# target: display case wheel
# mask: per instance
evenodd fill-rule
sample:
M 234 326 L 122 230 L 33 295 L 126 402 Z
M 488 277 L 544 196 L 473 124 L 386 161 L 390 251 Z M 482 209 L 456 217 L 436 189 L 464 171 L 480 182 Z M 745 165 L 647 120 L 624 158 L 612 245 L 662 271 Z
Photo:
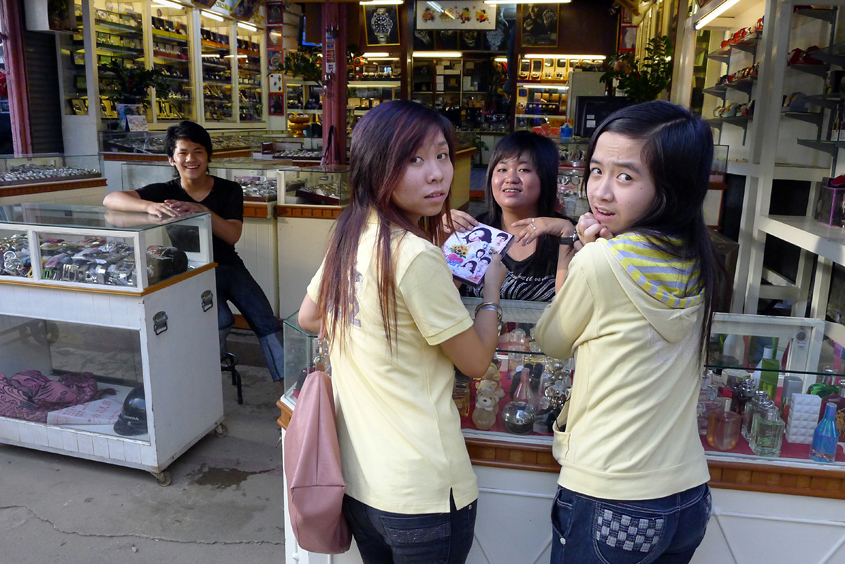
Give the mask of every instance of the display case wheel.
M 220 423 L 214 430 L 214 434 L 215 436 L 220 438 L 225 437 L 228 435 L 228 428 L 224 423 Z
M 152 472 L 157 481 L 158 485 L 165 487 L 170 485 L 172 481 L 171 474 L 166 470 L 160 473 Z

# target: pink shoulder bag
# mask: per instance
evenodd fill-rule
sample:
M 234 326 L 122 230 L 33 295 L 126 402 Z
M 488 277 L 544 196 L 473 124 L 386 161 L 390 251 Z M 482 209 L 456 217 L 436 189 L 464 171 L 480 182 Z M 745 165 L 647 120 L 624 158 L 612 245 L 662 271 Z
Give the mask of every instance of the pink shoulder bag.
M 323 332 L 321 328 L 318 354 L 315 360 L 315 370 L 308 375 L 300 392 L 289 424 L 286 431 L 284 447 L 284 470 L 287 482 L 288 508 L 293 532 L 300 547 L 310 552 L 333 554 L 346 552 L 351 546 L 351 534 L 346 520 L 342 513 L 342 502 L 345 491 L 345 484 L 342 473 L 331 379 L 325 371 Z

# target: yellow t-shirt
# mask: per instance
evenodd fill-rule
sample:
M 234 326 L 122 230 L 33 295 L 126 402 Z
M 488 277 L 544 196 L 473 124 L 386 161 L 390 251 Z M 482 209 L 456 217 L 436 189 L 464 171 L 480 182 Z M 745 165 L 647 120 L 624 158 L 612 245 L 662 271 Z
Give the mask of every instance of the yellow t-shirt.
M 472 321 L 461 301 L 446 262 L 439 248 L 421 238 L 403 231 L 394 231 L 393 258 L 396 270 L 396 305 L 398 341 L 391 356 L 385 338 L 377 291 L 376 248 L 377 225 L 369 222 L 362 233 L 357 254 L 357 271 L 361 274 L 356 285 L 357 311 L 344 343 L 331 343 L 330 350 L 337 415 L 338 431 L 346 493 L 354 499 L 383 511 L 412 514 L 449 512 L 450 489 L 459 510 L 478 498 L 477 484 L 460 427 L 460 418 L 452 398 L 454 366 L 439 344 L 471 328 Z M 317 303 L 323 265 L 308 286 L 308 296 Z

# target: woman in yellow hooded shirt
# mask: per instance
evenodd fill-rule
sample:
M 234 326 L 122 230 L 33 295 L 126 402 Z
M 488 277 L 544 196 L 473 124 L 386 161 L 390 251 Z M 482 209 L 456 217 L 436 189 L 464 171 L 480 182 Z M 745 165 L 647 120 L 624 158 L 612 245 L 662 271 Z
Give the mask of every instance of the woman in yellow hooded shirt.
M 666 102 L 650 102 L 619 110 L 596 130 L 588 151 L 587 193 L 592 212 L 581 217 L 577 229 L 580 238 L 563 286 L 536 326 L 535 336 L 543 351 L 553 357 L 578 359 L 571 398 L 555 427 L 554 455 L 562 466 L 552 513 L 554 531 L 551 564 L 590 562 L 627 563 L 688 563 L 704 536 L 710 512 L 709 474 L 695 420 L 705 338 L 709 331 L 712 302 L 719 275 L 724 272 L 715 253 L 703 219 L 702 204 L 708 188 L 713 149 L 711 129 L 690 111 Z

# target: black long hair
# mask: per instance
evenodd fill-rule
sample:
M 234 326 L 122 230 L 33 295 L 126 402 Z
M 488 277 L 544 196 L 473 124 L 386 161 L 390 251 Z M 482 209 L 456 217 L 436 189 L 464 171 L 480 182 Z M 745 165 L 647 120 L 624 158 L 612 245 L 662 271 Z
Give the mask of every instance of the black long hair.
M 557 145 L 549 138 L 527 130 L 520 130 L 505 136 L 495 147 L 490 157 L 487 171 L 486 194 L 487 211 L 486 218 L 491 226 L 504 230 L 502 223 L 502 209 L 493 196 L 492 187 L 492 177 L 496 167 L 501 161 L 526 156 L 533 164 L 540 182 L 540 193 L 537 203 L 537 217 L 556 217 L 557 186 L 559 154 Z M 559 244 L 557 237 L 549 234 L 539 237 L 537 243 L 537 250 L 528 261 L 540 260 L 552 254 L 556 254 Z
M 641 158 L 651 174 L 655 187 L 655 199 L 642 217 L 627 229 L 647 235 L 654 246 L 671 255 L 698 263 L 700 277 L 688 281 L 687 294 L 693 294 L 704 291 L 704 312 L 701 328 L 701 353 L 709 335 L 716 292 L 722 282 L 728 283 L 724 266 L 715 251 L 703 215 L 703 203 L 709 188 L 709 180 L 713 156 L 713 141 L 711 129 L 702 119 L 685 108 L 663 101 L 653 101 L 625 107 L 612 114 L 594 131 L 586 156 L 586 163 L 589 168 L 599 137 L 608 131 L 642 142 Z M 586 191 L 590 175 L 585 174 L 583 187 Z

